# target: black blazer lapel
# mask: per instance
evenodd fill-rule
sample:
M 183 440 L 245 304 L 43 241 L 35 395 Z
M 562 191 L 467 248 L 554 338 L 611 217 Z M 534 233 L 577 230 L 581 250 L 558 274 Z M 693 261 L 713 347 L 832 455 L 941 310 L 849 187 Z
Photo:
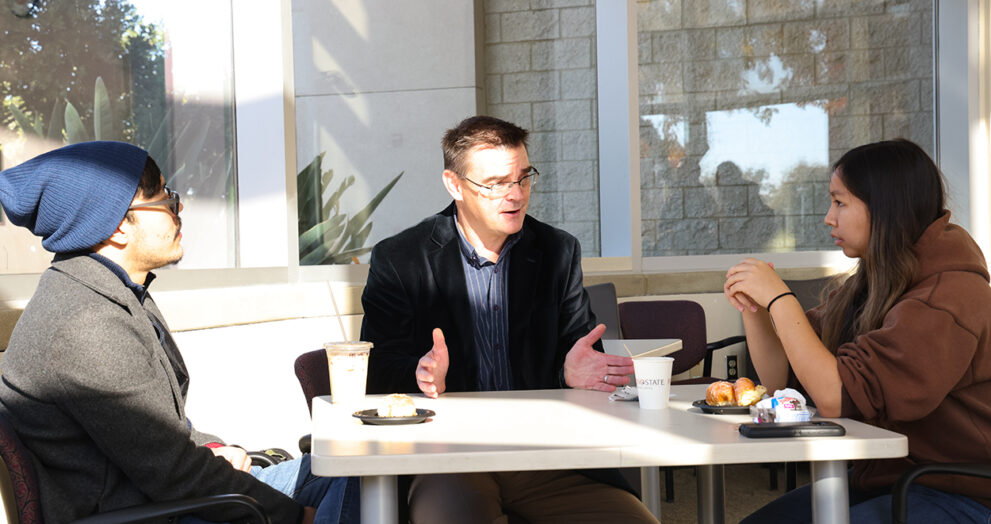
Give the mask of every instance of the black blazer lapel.
M 543 252 L 535 245 L 533 232 L 527 233 L 528 225 L 524 223 L 521 238 L 511 250 L 509 281 L 509 362 L 526 364 L 531 361 L 527 356 L 529 349 L 527 333 L 530 329 L 531 320 L 533 316 L 533 308 L 537 307 L 536 295 L 543 257 Z M 514 378 L 514 388 L 519 389 L 527 387 L 527 383 L 522 378 L 527 375 L 528 369 L 519 369 L 517 364 L 512 371 Z
M 432 245 L 427 255 L 434 280 L 437 284 L 441 302 L 450 314 L 455 327 L 455 333 L 445 334 L 450 360 L 450 368 L 448 374 L 448 389 L 455 387 L 451 379 L 462 380 L 463 384 L 455 390 L 465 390 L 472 391 L 477 389 L 478 363 L 474 342 L 471 313 L 460 250 L 452 217 L 454 206 L 453 204 L 437 217 L 431 237 Z

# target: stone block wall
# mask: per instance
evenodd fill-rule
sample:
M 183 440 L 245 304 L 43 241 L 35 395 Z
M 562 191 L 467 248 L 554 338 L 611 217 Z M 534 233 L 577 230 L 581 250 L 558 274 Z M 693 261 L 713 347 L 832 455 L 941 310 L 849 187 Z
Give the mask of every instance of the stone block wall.
M 879 140 L 905 136 L 933 152 L 933 3 L 927 0 L 652 0 L 637 2 L 640 107 L 642 238 L 644 256 L 814 250 L 833 247 L 822 219 L 829 206 L 828 189 L 831 163 L 852 147 Z M 727 160 L 705 173 L 700 163 L 711 147 L 707 113 L 742 108 L 770 121 L 780 104 L 812 105 L 821 109 L 828 117 L 828 162 L 794 165 L 780 180 L 769 181 L 766 173 L 749 171 Z
M 598 144 L 596 95 L 595 12 L 593 0 L 484 0 L 484 22 L 485 113 L 516 123 L 530 131 L 529 151 L 531 163 L 543 174 L 531 195 L 530 212 L 532 216 L 570 232 L 580 240 L 584 256 L 599 256 Z

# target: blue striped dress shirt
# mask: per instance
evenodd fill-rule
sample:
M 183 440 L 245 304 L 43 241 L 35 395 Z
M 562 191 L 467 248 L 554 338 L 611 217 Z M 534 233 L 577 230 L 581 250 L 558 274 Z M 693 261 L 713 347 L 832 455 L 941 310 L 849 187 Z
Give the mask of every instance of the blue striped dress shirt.
M 508 272 L 511 248 L 520 238 L 521 232 L 509 236 L 504 245 L 496 262 L 480 257 L 474 247 L 468 242 L 454 216 L 455 224 L 458 231 L 459 241 L 473 325 L 473 334 L 479 365 L 478 387 L 480 391 L 503 391 L 513 389 L 512 373 L 508 355 Z

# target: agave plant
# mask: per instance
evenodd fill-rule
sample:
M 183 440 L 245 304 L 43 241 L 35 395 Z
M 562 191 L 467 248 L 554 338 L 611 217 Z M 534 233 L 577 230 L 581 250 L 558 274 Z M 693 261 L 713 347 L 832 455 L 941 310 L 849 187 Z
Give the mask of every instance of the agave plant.
M 354 176 L 348 176 L 341 181 L 336 190 L 323 200 L 323 188 L 329 187 L 334 177 L 332 170 L 322 171 L 323 151 L 297 175 L 297 194 L 299 221 L 299 252 L 301 265 L 343 264 L 357 262 L 358 257 L 369 252 L 372 248 L 364 246 L 372 226 L 371 215 L 405 173 L 401 172 L 373 197 L 365 207 L 350 217 L 341 212 L 340 205 L 343 194 L 355 181 Z
M 219 195 L 233 190 L 231 177 L 232 163 L 225 158 L 204 157 L 202 153 L 210 130 L 209 123 L 186 121 L 170 133 L 169 127 L 172 122 L 172 108 L 167 108 L 157 123 L 148 117 L 146 124 L 149 129 L 154 128 L 154 132 L 147 136 L 147 143 L 127 138 L 125 130 L 116 126 L 114 108 L 102 76 L 95 79 L 92 119 L 92 130 L 88 129 L 79 111 L 71 102 L 64 101 L 56 101 L 46 125 L 38 112 L 31 118 L 14 101 L 6 105 L 17 125 L 23 133 L 40 138 L 72 144 L 92 140 L 116 140 L 134 143 L 147 150 L 152 158 L 156 159 L 167 174 L 167 183 L 175 185 L 174 179 L 181 179 L 178 185 L 192 188 L 192 194 Z M 173 162 L 168 169 L 164 169 L 166 160 Z M 215 176 L 224 172 L 227 176 Z M 222 162 L 227 166 L 216 166 Z
M 109 95 L 102 77 L 97 77 L 95 82 L 93 112 L 93 135 L 88 134 L 79 112 L 71 102 L 66 101 L 64 110 L 60 111 L 61 101 L 56 101 L 53 106 L 46 131 L 40 113 L 36 113 L 34 119 L 29 118 L 14 102 L 8 105 L 9 110 L 17 124 L 24 133 L 32 134 L 39 138 L 46 138 L 50 140 L 64 140 L 69 144 L 77 143 L 91 140 L 112 140 L 122 138 L 115 133 L 113 113 Z

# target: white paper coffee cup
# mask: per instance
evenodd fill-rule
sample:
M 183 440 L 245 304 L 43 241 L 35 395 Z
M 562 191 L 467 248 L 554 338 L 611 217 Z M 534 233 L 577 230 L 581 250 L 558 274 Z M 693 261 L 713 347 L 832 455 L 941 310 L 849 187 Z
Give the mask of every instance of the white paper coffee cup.
M 641 409 L 664 409 L 668 407 L 668 401 L 670 393 L 672 370 L 674 359 L 670 357 L 641 357 L 633 359 L 639 403 Z
M 336 342 L 324 344 L 328 359 L 332 400 L 332 404 L 358 404 L 364 400 L 366 385 L 369 352 L 374 345 L 370 342 L 351 341 L 353 342 Z

